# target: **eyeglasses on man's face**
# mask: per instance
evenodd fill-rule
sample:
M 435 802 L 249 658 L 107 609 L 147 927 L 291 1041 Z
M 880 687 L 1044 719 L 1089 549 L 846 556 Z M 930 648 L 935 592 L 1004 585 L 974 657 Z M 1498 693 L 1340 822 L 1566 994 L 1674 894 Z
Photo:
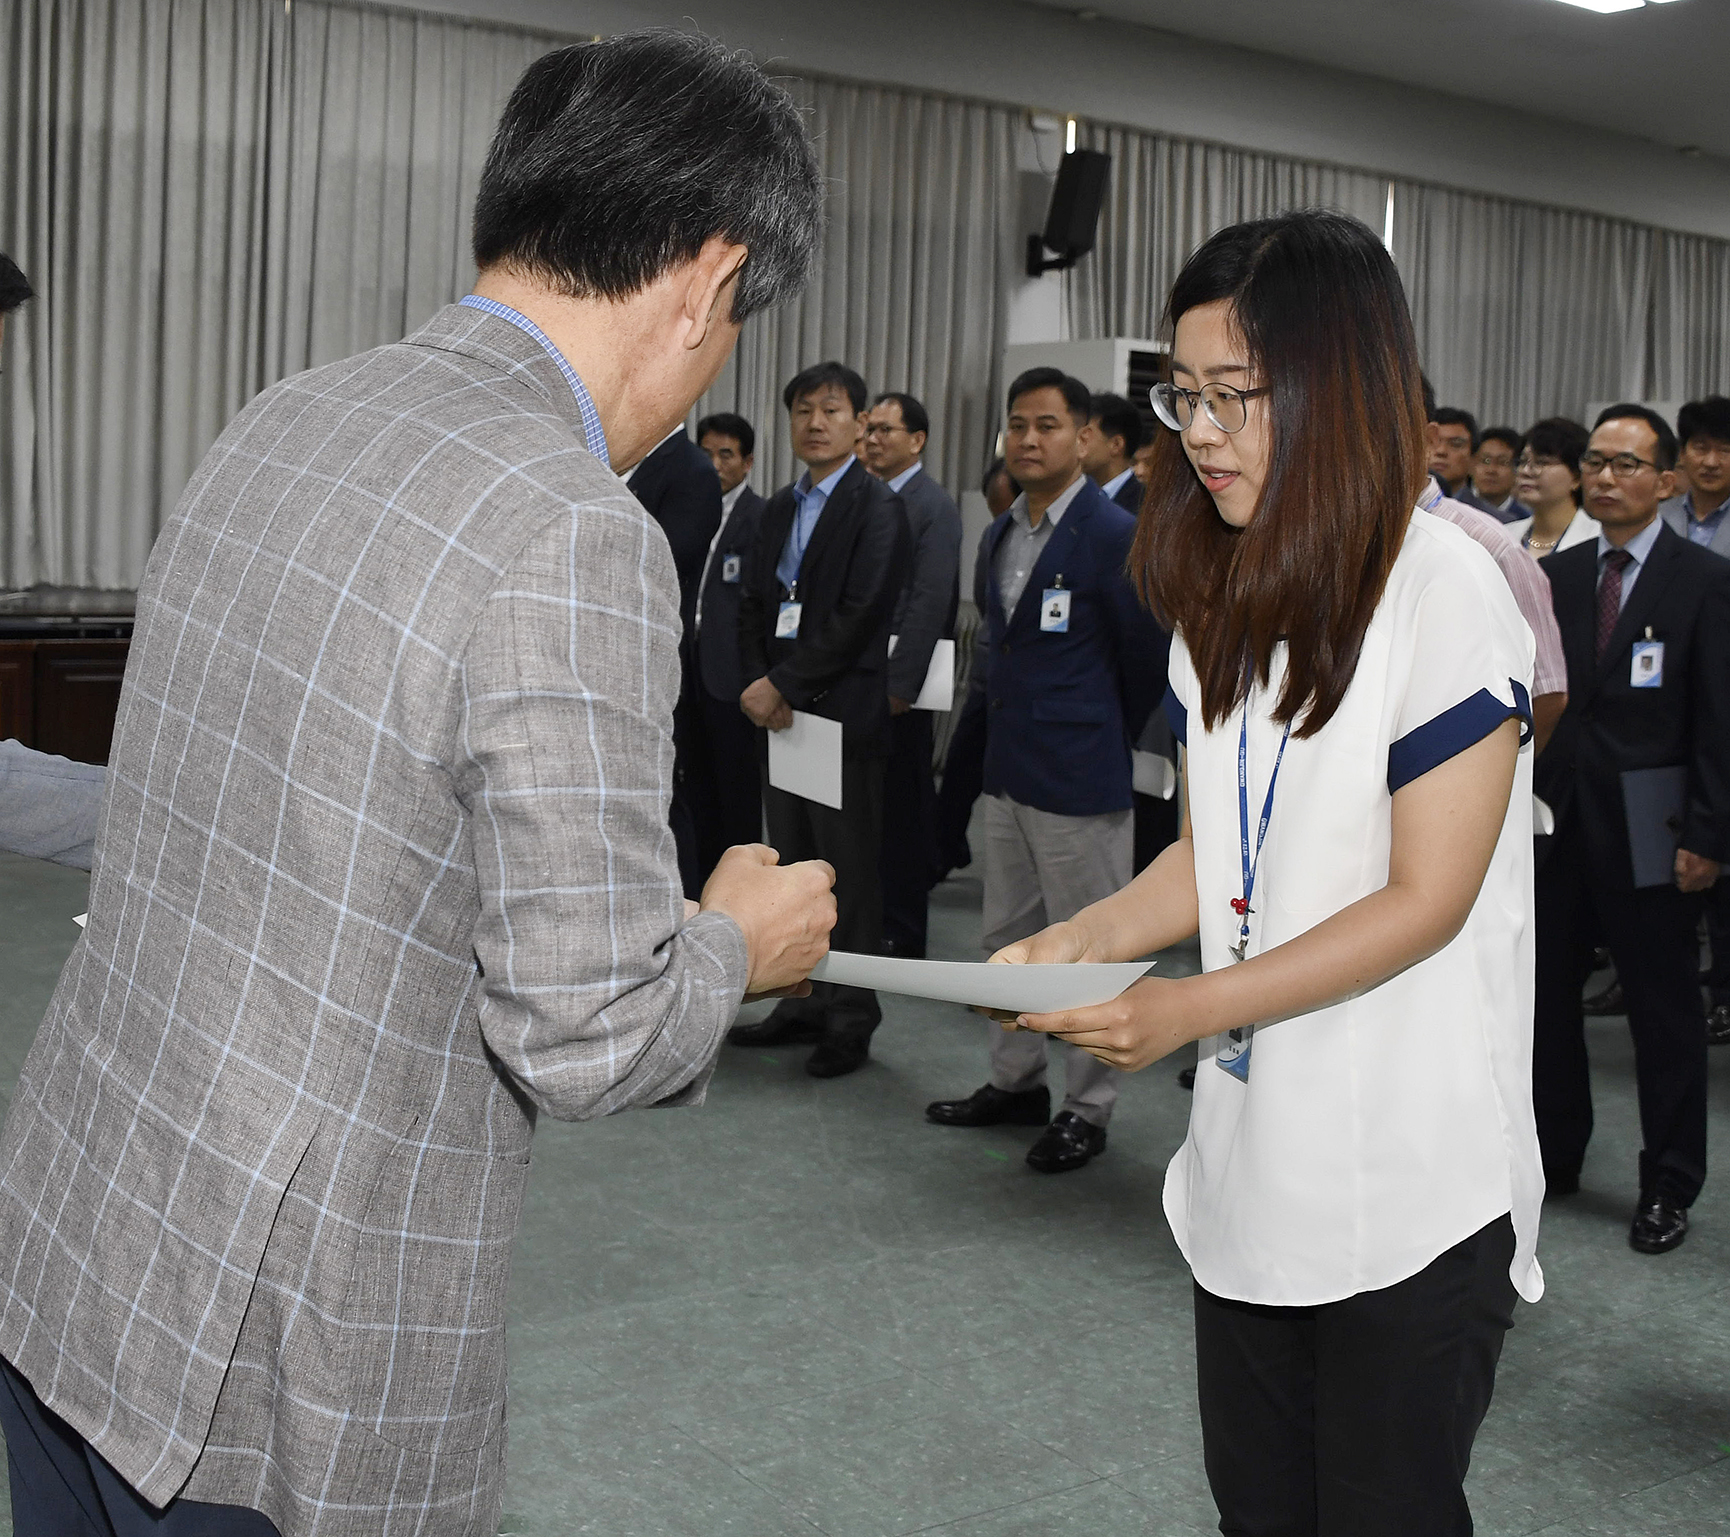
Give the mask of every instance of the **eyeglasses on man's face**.
M 1217 383 L 1209 383 L 1200 390 L 1188 390 L 1171 383 L 1162 383 L 1153 387 L 1149 394 L 1152 407 L 1162 423 L 1173 431 L 1182 432 L 1188 429 L 1194 418 L 1195 407 L 1199 403 L 1207 418 L 1221 431 L 1232 434 L 1242 430 L 1247 420 L 1247 401 L 1269 394 L 1268 386 L 1245 390 Z
M 871 423 L 865 428 L 864 436 L 868 438 L 877 437 L 886 437 L 909 431 L 905 426 L 897 424 Z
M 1584 474 L 1590 476 L 1599 474 L 1607 464 L 1611 468 L 1614 478 L 1621 480 L 1628 479 L 1639 473 L 1641 467 L 1648 467 L 1658 472 L 1660 468 L 1655 462 L 1643 459 L 1631 453 L 1619 453 L 1611 456 L 1590 450 L 1581 455 L 1580 468 Z

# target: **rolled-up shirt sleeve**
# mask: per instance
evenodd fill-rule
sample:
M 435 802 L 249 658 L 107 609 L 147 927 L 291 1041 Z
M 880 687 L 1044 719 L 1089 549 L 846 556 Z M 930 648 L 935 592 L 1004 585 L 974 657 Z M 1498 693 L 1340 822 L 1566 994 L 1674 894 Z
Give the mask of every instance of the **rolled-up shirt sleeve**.
M 458 792 L 470 809 L 480 909 L 474 948 L 484 974 L 479 1023 L 489 1047 L 537 1105 L 556 1118 L 581 1119 L 641 1105 L 699 1101 L 748 977 L 745 940 L 731 918 L 710 912 L 686 921 L 668 810 L 672 778 L 671 720 L 680 680 L 678 586 L 666 540 L 622 488 L 619 497 L 581 506 L 544 526 L 524 544 L 486 602 L 462 660 L 461 760 L 454 769 Z

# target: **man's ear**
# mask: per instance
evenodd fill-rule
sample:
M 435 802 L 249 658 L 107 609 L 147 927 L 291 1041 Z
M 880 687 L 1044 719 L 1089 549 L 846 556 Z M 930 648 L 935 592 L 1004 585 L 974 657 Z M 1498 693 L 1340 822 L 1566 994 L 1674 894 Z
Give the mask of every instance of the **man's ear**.
M 689 267 L 680 316 L 684 331 L 682 345 L 687 350 L 698 350 L 703 346 L 716 322 L 730 321 L 734 287 L 748 255 L 747 247 L 714 236 L 707 241 Z
M 919 431 L 911 435 L 915 441 L 914 454 L 916 458 L 921 456 L 927 441 L 927 434 Z
M 1657 481 L 1658 494 L 1661 501 L 1670 499 L 1676 495 L 1676 477 L 1673 470 L 1666 470 L 1659 473 Z

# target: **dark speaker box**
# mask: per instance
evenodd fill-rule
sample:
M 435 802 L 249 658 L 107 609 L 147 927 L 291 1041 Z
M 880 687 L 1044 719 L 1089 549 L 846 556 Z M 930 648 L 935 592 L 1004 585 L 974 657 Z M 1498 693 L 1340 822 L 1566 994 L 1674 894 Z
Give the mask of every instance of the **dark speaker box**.
M 1061 162 L 1051 199 L 1043 237 L 1044 245 L 1051 250 L 1073 258 L 1091 251 L 1095 243 L 1098 220 L 1102 209 L 1111 162 L 1110 155 L 1098 151 L 1079 149 L 1065 154 Z

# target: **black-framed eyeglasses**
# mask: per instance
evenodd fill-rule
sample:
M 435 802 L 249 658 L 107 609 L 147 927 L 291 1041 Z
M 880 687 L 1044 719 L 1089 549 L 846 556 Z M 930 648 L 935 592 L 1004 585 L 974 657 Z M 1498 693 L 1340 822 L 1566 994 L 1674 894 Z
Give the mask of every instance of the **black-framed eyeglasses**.
M 1581 471 L 1587 475 L 1597 475 L 1607 465 L 1611 468 L 1614 478 L 1621 480 L 1631 478 L 1644 466 L 1659 471 L 1660 467 L 1653 461 L 1643 459 L 1631 453 L 1620 453 L 1610 456 L 1589 450 L 1581 455 L 1580 464 Z
M 1222 431 L 1231 434 L 1242 430 L 1247 420 L 1247 401 L 1270 393 L 1268 386 L 1244 390 L 1218 383 L 1205 384 L 1199 391 L 1184 389 L 1171 383 L 1161 383 L 1150 389 L 1150 401 L 1156 414 L 1164 425 L 1176 432 L 1186 431 L 1193 421 L 1195 406 L 1199 402 L 1208 419 Z
M 864 429 L 864 437 L 888 436 L 901 432 L 912 432 L 903 425 L 895 424 L 872 423 Z

